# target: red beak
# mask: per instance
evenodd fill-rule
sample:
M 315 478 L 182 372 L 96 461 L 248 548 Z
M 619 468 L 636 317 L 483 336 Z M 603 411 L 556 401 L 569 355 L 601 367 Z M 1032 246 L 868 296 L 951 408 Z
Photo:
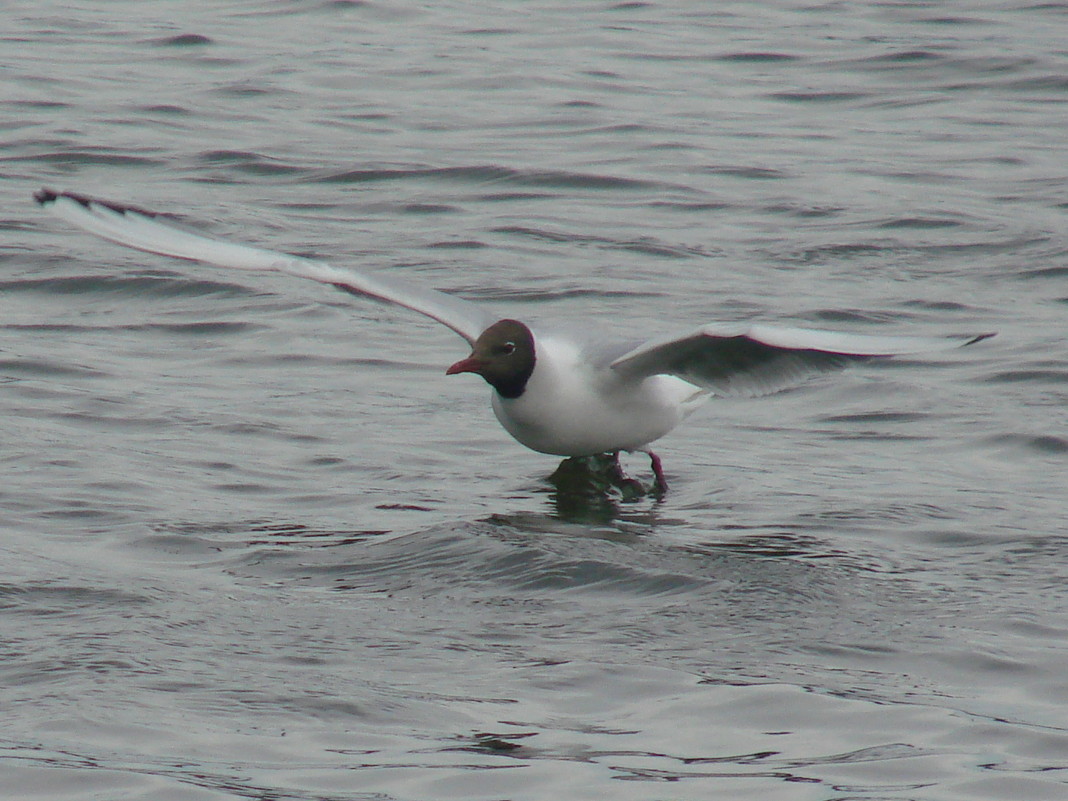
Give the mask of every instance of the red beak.
M 460 373 L 469 372 L 480 373 L 484 366 L 483 361 L 472 355 L 453 364 L 446 371 L 446 375 L 452 375 Z

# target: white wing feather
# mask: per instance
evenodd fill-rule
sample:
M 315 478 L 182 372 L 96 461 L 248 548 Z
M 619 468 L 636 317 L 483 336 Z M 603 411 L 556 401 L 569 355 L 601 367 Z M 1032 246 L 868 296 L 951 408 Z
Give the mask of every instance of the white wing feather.
M 162 221 L 156 213 L 91 198 L 76 193 L 59 193 L 44 189 L 34 195 L 38 203 L 53 214 L 104 239 L 139 250 L 236 269 L 255 271 L 277 271 L 331 285 L 357 295 L 367 296 L 397 304 L 423 314 L 445 325 L 471 343 L 498 318 L 480 305 L 391 276 L 337 267 L 324 262 L 246 245 L 219 241 Z

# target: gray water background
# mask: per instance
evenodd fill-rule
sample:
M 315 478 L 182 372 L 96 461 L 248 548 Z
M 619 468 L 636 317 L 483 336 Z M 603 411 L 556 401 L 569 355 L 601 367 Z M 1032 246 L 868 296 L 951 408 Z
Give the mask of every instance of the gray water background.
M 1068 563 L 1065 321 L 1068 314 L 1067 6 L 1063 3 L 631 3 L 125 2 L 7 2 L 0 27 L 0 230 L 0 413 L 4 422 L 0 497 L 0 788 L 14 799 L 1058 799 L 1068 797 Z M 680 333 L 705 322 L 755 319 L 871 333 L 1000 333 L 996 339 L 936 358 L 864 366 L 764 400 L 717 401 L 658 444 L 673 487 L 663 501 L 574 496 L 546 482 L 557 462 L 514 444 L 493 420 L 481 381 L 442 374 L 467 348 L 449 331 L 415 315 L 284 276 L 236 273 L 134 253 L 91 238 L 38 211 L 29 196 L 46 184 L 169 211 L 215 235 L 414 278 L 529 319 L 586 317 L 628 335 Z

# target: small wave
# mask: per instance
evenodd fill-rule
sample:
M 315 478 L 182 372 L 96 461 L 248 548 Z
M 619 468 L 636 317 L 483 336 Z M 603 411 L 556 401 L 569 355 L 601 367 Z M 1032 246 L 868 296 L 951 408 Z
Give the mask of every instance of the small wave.
M 861 92 L 833 91 L 811 92 L 775 92 L 768 95 L 773 99 L 790 102 L 821 103 L 837 103 L 853 101 L 872 97 L 871 93 Z
M 482 291 L 478 293 L 478 298 L 495 302 L 522 303 L 541 303 L 579 298 L 636 298 L 665 297 L 667 293 L 657 292 L 625 290 L 592 289 L 584 287 L 576 287 L 560 289 L 545 289 L 527 292 L 511 290 Z M 468 294 L 474 296 L 473 292 Z
M 767 213 L 791 216 L 803 219 L 817 219 L 838 216 L 845 210 L 843 206 L 813 206 L 796 203 L 776 203 L 765 206 L 762 210 Z
M 80 366 L 74 366 L 51 361 L 28 359 L 5 359 L 0 361 L 0 375 L 8 378 L 15 377 L 63 377 L 94 378 L 105 377 L 107 373 Z
M 988 440 L 989 444 L 998 447 L 1020 448 L 1045 455 L 1055 454 L 1059 455 L 1068 453 L 1068 439 L 1051 435 L 1003 434 L 992 437 Z
M 116 294 L 143 297 L 196 297 L 221 294 L 234 296 L 256 294 L 236 284 L 176 277 L 146 276 L 82 275 L 35 279 L 20 279 L 0 282 L 0 291 L 10 293 L 21 292 L 60 295 Z
M 429 203 L 421 202 L 423 203 L 409 203 L 402 206 L 400 210 L 407 214 L 415 214 L 424 215 L 433 214 L 454 213 L 460 211 L 457 207 L 445 204 Z
M 1059 92 L 1068 92 L 1068 77 L 1060 74 L 1049 74 L 1011 81 L 1005 84 L 1004 88 L 1016 91 L 1028 92 L 1033 91 L 1046 91 L 1051 90 Z
M 1015 275 L 1016 278 L 1025 280 L 1038 278 L 1039 279 L 1051 278 L 1060 280 L 1068 277 L 1068 266 L 1053 266 L 1027 270 L 1020 270 Z
M 829 415 L 816 418 L 819 422 L 830 423 L 865 424 L 876 423 L 903 423 L 920 422 L 928 419 L 928 415 L 924 413 L 902 412 L 864 412 L 860 413 Z
M 810 248 L 801 252 L 796 259 L 804 263 L 819 263 L 829 260 L 839 260 L 853 258 L 864 258 L 895 249 L 890 245 L 879 245 L 868 243 L 834 243 Z
M 3 101 L 2 105 L 9 108 L 22 109 L 52 110 L 70 108 L 72 104 L 56 100 L 35 99 L 31 100 L 14 99 Z
M 822 309 L 809 313 L 812 318 L 821 322 L 830 322 L 840 325 L 844 323 L 855 324 L 874 324 L 900 321 L 901 315 L 893 312 L 851 309 Z
M 608 592 L 639 596 L 684 594 L 705 586 L 713 579 L 670 562 L 662 566 L 656 559 L 639 565 L 631 553 L 616 555 L 616 547 L 610 541 L 566 538 L 563 543 L 544 538 L 540 540 L 497 521 L 437 527 L 409 535 L 386 537 L 361 533 L 357 536 L 341 532 L 337 536 L 321 533 L 317 540 L 309 543 L 304 532 L 283 530 L 269 538 L 271 546 L 278 546 L 280 536 L 290 545 L 332 546 L 319 560 L 304 547 L 297 553 L 273 553 L 272 570 L 293 573 L 314 583 L 327 582 L 332 589 L 392 592 L 440 593 L 445 587 L 481 588 L 494 595 L 504 590 L 524 594 L 557 594 L 562 591 Z M 247 568 L 262 564 L 262 548 L 252 548 L 238 559 Z M 351 559 L 344 559 L 345 548 L 351 550 Z
M 138 112 L 154 115 L 177 116 L 185 116 L 193 113 L 187 108 L 182 106 L 171 104 L 151 104 L 149 105 L 139 106 L 135 107 Z
M 837 529 L 853 530 L 860 524 L 871 524 L 883 528 L 889 522 L 903 524 L 932 520 L 941 521 L 954 520 L 958 515 L 951 509 L 930 503 L 890 502 L 885 504 L 869 506 L 835 508 L 817 512 L 802 512 L 797 517 L 797 523 L 810 525 L 814 530 L 823 531 Z
M 854 62 L 858 64 L 873 65 L 885 64 L 895 66 L 905 63 L 919 63 L 928 64 L 935 61 L 945 60 L 945 55 L 929 50 L 913 49 L 881 54 Z
M 791 177 L 788 173 L 777 169 L 744 165 L 722 165 L 720 166 L 712 166 L 705 168 L 705 172 L 716 175 L 757 180 L 779 180 Z
M 944 312 L 969 313 L 974 314 L 978 313 L 978 309 L 973 306 L 955 301 L 941 300 L 914 299 L 904 301 L 900 304 L 904 307 L 927 311 Z
M 253 323 L 244 322 L 200 321 L 202 322 L 178 323 L 153 323 L 137 324 L 118 326 L 119 330 L 138 331 L 157 331 L 188 336 L 210 336 L 220 334 L 231 334 L 246 331 L 259 329 L 263 326 Z
M 367 168 L 353 169 L 336 172 L 323 172 L 310 177 L 309 181 L 325 183 L 365 183 L 386 181 L 419 180 L 437 180 L 467 184 L 483 184 L 496 183 L 520 186 L 567 189 L 623 190 L 662 188 L 666 185 L 658 182 L 607 175 L 550 170 L 528 170 L 488 165 L 473 165 L 460 167 Z
M 467 239 L 461 240 L 447 240 L 429 243 L 426 247 L 430 249 L 446 249 L 469 250 L 483 249 L 490 246 L 478 240 Z
M 78 166 L 92 165 L 126 167 L 153 167 L 166 166 L 167 162 L 161 158 L 133 155 L 127 152 L 117 153 L 105 148 L 83 148 L 56 151 L 19 156 L 7 156 L 3 159 L 10 162 L 23 161 L 42 162 L 55 165 Z
M 776 594 L 787 588 L 795 600 L 833 594 L 831 573 L 842 569 L 852 574 L 858 569 L 845 556 L 793 537 L 779 537 L 773 544 L 756 539 L 719 547 L 715 544 L 676 546 L 608 530 L 603 537 L 592 535 L 588 526 L 557 523 L 559 531 L 548 534 L 544 519 L 533 523 L 496 516 L 491 519 L 433 527 L 405 535 L 360 537 L 343 543 L 325 535 L 312 544 L 317 550 L 272 550 L 268 557 L 262 548 L 251 548 L 236 558 L 238 572 L 265 570 L 339 591 L 398 593 L 435 596 L 450 592 L 474 592 L 493 598 L 553 599 L 572 593 L 663 599 L 664 603 L 675 604 L 678 597 L 706 598 L 723 590 L 760 592 L 759 588 L 771 574 L 780 582 Z M 292 538 L 295 547 L 302 538 L 299 534 Z M 323 545 L 337 545 L 325 553 Z
M 516 235 L 534 239 L 553 242 L 586 244 L 613 250 L 623 250 L 648 255 L 673 258 L 708 257 L 716 255 L 704 247 L 669 244 L 648 236 L 631 239 L 616 239 L 579 233 L 555 231 L 543 228 L 509 225 L 490 229 L 494 233 Z
M 251 81 L 241 81 L 216 87 L 208 91 L 213 94 L 225 97 L 243 99 L 254 98 L 261 96 L 274 95 L 290 93 L 294 90 L 285 89 L 269 83 L 260 84 Z
M 77 617 L 83 615 L 85 609 L 136 606 L 150 602 L 150 597 L 112 588 L 102 588 L 62 583 L 58 581 L 23 584 L 0 584 L 0 607 L 6 614 L 21 613 L 36 617 L 68 614 Z
M 1068 371 L 1062 363 L 1049 363 L 1048 366 L 1033 365 L 1029 367 L 996 372 L 985 379 L 987 383 L 1030 383 L 1034 382 L 1054 384 L 1063 384 L 1068 381 Z
M 223 165 L 235 171 L 247 174 L 264 176 L 279 175 L 285 175 L 302 172 L 304 169 L 255 152 L 235 150 L 209 150 L 197 154 L 196 159 L 203 165 Z
M 149 43 L 161 47 L 174 47 L 178 48 L 206 46 L 214 44 L 214 40 L 205 35 L 199 34 L 181 34 L 173 36 L 163 37 L 149 40 Z
M 729 210 L 737 208 L 735 204 L 721 201 L 694 201 L 656 200 L 648 204 L 650 207 L 691 212 L 702 212 Z
M 757 63 L 759 64 L 791 62 L 800 60 L 799 56 L 784 53 L 770 52 L 744 52 L 739 52 L 724 54 L 718 57 L 720 61 L 738 63 Z
M 959 227 L 964 224 L 962 221 L 944 218 L 926 217 L 902 217 L 878 223 L 878 227 L 884 229 L 903 229 L 910 230 L 914 229 L 923 230 Z

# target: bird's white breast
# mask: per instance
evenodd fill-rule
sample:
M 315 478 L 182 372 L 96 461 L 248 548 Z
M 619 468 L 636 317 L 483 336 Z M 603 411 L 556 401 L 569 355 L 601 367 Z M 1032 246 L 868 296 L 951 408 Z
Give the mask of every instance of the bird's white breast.
M 493 409 L 502 426 L 519 442 L 535 451 L 564 456 L 581 456 L 620 450 L 637 450 L 670 431 L 695 407 L 705 394 L 693 385 L 672 376 L 658 375 L 639 380 L 623 379 L 608 367 L 596 367 L 584 359 L 579 348 L 571 343 L 551 338 L 539 338 L 537 344 L 535 368 L 523 394 L 514 399 L 503 398 L 494 391 L 492 399 Z

